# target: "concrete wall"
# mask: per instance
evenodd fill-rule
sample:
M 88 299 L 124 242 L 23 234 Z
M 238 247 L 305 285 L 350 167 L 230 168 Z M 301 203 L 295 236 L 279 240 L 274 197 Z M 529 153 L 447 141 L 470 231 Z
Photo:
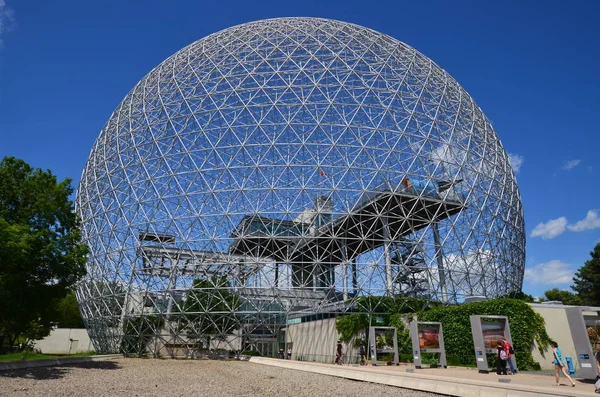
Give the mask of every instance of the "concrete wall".
M 558 343 L 560 350 L 561 348 L 563 358 L 567 357 L 571 357 L 576 371 L 581 367 L 576 352 L 572 334 L 567 320 L 566 309 L 574 306 L 534 304 L 530 304 L 533 310 L 538 313 L 544 318 L 546 330 L 550 338 Z M 541 356 L 537 344 L 532 352 L 533 359 L 539 362 L 542 369 L 550 370 L 554 369 L 552 350 L 548 348 L 545 354 Z M 592 313 L 600 311 L 600 308 L 588 308 Z M 584 310 L 581 315 L 590 316 Z
M 48 354 L 70 354 L 90 352 L 94 350 L 86 329 L 77 329 L 57 328 L 52 330 L 49 336 L 41 340 L 35 341 L 34 348 L 39 350 L 43 353 Z
M 575 361 L 576 357 L 575 350 L 564 306 L 560 305 L 531 305 L 533 310 L 544 318 L 546 330 L 550 338 L 558 343 L 564 357 L 572 357 Z M 539 362 L 543 370 L 554 370 L 552 351 L 549 347 L 544 355 L 540 355 L 537 343 L 532 352 L 532 356 L 534 360 Z M 575 367 L 578 368 L 578 362 Z
M 329 318 L 331 319 L 320 320 L 297 324 L 287 325 L 287 345 L 292 344 L 292 360 L 324 362 L 330 363 L 335 360 L 335 351 L 338 338 L 338 334 L 336 328 L 336 318 Z M 354 339 L 347 343 L 342 343 L 346 362 L 353 362 L 357 360 L 358 350 L 352 347 Z

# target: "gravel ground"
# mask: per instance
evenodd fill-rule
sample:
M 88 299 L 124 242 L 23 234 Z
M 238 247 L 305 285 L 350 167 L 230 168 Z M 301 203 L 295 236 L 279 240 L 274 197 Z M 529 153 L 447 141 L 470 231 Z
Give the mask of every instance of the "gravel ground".
M 67 366 L 35 368 L 9 371 L 0 371 L 0 396 L 173 396 L 283 396 L 288 395 L 296 397 L 335 396 L 372 396 L 387 395 L 400 396 L 433 397 L 438 395 L 429 393 L 345 379 L 240 361 L 182 360 L 132 359 L 119 358 L 113 360 L 92 362 Z

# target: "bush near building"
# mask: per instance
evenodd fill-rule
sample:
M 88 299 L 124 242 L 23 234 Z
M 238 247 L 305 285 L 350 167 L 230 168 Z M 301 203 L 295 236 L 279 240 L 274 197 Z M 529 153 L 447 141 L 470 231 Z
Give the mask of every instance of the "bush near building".
M 453 306 L 441 306 L 436 302 L 429 303 L 424 300 L 419 301 L 414 298 L 387 298 L 386 303 L 379 307 L 377 311 L 370 314 L 353 314 L 338 318 L 337 323 L 337 329 L 341 339 L 347 341 L 370 325 L 396 326 L 398 333 L 399 354 L 410 353 L 411 347 L 410 334 L 398 315 L 407 314 L 409 319 L 417 318 L 421 321 L 442 322 L 448 364 L 453 365 L 476 366 L 470 319 L 470 315 L 496 315 L 508 317 L 518 367 L 522 370 L 536 370 L 540 368 L 539 363 L 533 360 L 532 351 L 536 346 L 543 354 L 550 341 L 543 318 L 522 300 L 504 298 Z M 359 304 L 358 312 L 368 306 L 366 300 Z

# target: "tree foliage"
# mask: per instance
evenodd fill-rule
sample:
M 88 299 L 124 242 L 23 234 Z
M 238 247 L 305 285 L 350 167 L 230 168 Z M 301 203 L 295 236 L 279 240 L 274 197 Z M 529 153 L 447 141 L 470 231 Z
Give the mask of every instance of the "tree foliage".
M 12 157 L 5 157 L 0 162 L 0 333 L 12 343 L 21 335 L 38 338 L 48 334 L 55 316 L 56 303 L 66 295 L 69 288 L 86 273 L 84 265 L 88 248 L 82 244 L 77 217 L 73 210 L 73 203 L 69 198 L 73 191 L 69 178 L 59 183 L 51 172 L 33 168 L 23 161 Z
M 536 302 L 536 298 L 529 294 L 527 294 L 521 291 L 517 292 L 513 292 L 505 296 L 504 297 L 504 298 L 521 300 L 528 303 L 532 303 Z
M 569 291 L 565 290 L 561 290 L 557 288 L 553 288 L 545 292 L 545 296 L 548 301 L 561 301 L 565 305 L 572 305 L 576 306 L 583 305 L 583 301 L 580 296 Z
M 148 344 L 153 340 L 156 334 L 159 334 L 161 329 L 164 325 L 164 320 L 162 316 L 158 315 L 147 315 L 143 316 L 139 316 L 126 318 L 123 324 L 123 338 L 121 344 L 121 353 L 128 355 L 137 355 L 141 357 L 145 356 Z
M 187 320 L 185 326 L 185 330 L 190 338 L 196 339 L 205 340 L 208 348 L 210 347 L 210 340 L 213 338 L 222 338 L 234 331 L 239 325 L 235 315 L 236 310 L 241 306 L 241 301 L 238 295 L 227 290 L 228 282 L 223 278 L 213 277 L 212 279 L 195 279 L 192 288 L 186 293 L 184 301 L 181 303 L 182 311 L 186 313 Z
M 80 313 L 79 306 L 74 291 L 70 290 L 67 295 L 59 300 L 56 307 L 56 315 L 55 320 L 57 323 L 59 328 L 84 328 L 84 323 Z
M 573 290 L 577 292 L 585 305 L 594 306 L 600 306 L 600 243 L 598 243 L 590 253 L 591 259 L 586 261 L 584 265 L 575 273 Z

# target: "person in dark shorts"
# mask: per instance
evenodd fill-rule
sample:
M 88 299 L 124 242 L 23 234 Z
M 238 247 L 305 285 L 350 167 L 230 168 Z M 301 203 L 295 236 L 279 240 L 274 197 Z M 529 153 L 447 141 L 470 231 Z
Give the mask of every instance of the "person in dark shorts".
M 362 365 L 366 365 L 366 360 L 365 358 L 366 354 L 366 350 L 364 344 L 361 343 L 359 350 L 360 360 L 360 364 Z
M 596 351 L 595 354 L 596 363 L 599 375 L 600 373 L 600 341 L 597 341 L 595 344 Z M 600 375 L 596 377 L 595 384 L 595 392 L 599 394 L 600 394 Z
M 343 353 L 342 345 L 341 340 L 339 340 L 337 341 L 336 350 L 336 354 L 335 363 L 341 365 L 342 363 L 341 361 Z
M 506 365 L 507 357 L 503 341 L 498 339 L 497 344 L 497 350 L 496 371 L 497 375 L 507 375 L 507 369 Z

